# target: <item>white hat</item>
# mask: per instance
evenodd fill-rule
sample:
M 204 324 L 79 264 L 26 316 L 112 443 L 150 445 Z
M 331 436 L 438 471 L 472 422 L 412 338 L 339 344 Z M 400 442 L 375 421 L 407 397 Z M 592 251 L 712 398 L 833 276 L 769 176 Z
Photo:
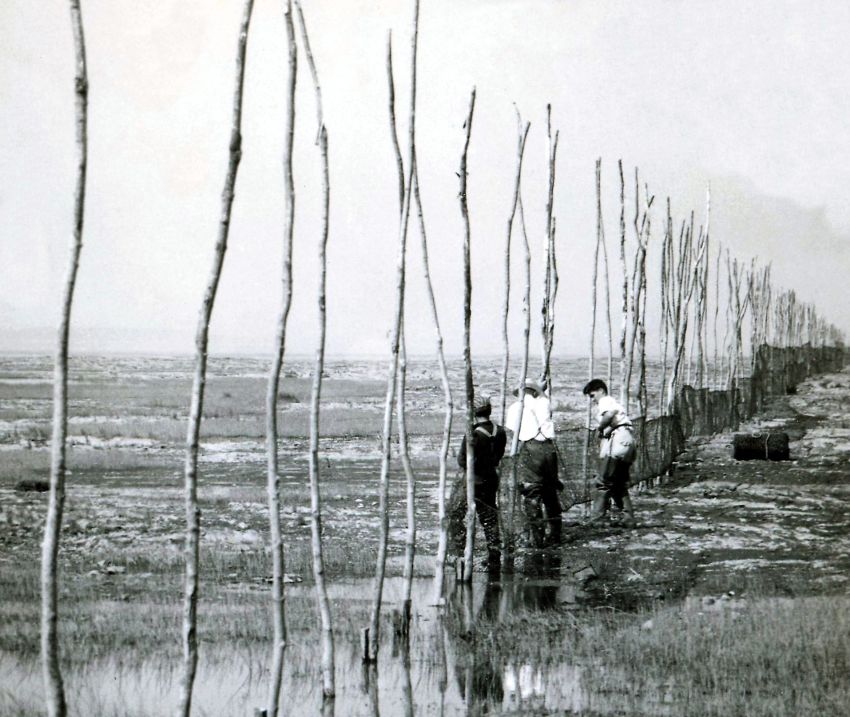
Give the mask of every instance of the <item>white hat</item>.
M 537 394 L 540 394 L 544 392 L 546 384 L 545 381 L 537 381 L 533 379 L 525 379 L 524 389 L 533 391 Z M 514 388 L 513 395 L 518 396 L 519 394 L 519 390 Z

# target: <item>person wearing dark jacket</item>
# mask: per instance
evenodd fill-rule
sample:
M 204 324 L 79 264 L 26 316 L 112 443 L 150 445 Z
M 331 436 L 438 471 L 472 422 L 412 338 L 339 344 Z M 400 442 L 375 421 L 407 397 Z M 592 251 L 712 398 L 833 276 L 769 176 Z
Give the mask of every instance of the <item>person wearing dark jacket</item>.
M 475 509 L 484 531 L 488 549 L 488 568 L 497 570 L 501 562 L 499 522 L 497 499 L 499 484 L 498 466 L 504 454 L 507 440 L 505 429 L 490 420 L 492 407 L 489 397 L 483 396 L 476 401 L 474 408 L 475 418 L 472 439 Z M 456 554 L 463 555 L 466 534 L 465 519 L 467 510 L 466 491 L 466 436 L 464 435 L 458 454 L 457 461 L 462 471 L 453 487 L 449 502 L 450 530 L 450 540 Z

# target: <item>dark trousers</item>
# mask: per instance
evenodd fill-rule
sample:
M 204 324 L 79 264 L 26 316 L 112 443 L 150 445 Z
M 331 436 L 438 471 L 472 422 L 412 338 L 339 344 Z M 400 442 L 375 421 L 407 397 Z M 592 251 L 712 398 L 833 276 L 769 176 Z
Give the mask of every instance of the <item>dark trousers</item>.
M 607 495 L 615 504 L 618 508 L 623 509 L 623 498 L 628 495 L 628 490 L 630 479 L 630 463 L 612 458 L 600 459 L 599 476 L 597 483 L 597 489 Z
M 489 481 L 485 483 L 476 484 L 474 491 L 476 513 L 484 531 L 489 554 L 495 559 L 496 554 L 500 554 L 500 545 L 499 516 L 496 501 L 498 486 L 495 481 Z M 449 545 L 456 555 L 461 556 L 464 552 L 466 537 L 466 524 L 465 520 L 467 511 L 466 480 L 464 476 L 460 476 L 454 483 L 450 494 L 447 512 L 449 519 Z
M 596 495 L 594 496 L 591 514 L 591 521 L 599 520 L 606 515 L 611 501 L 622 511 L 628 515 L 630 521 L 634 524 L 634 513 L 628 489 L 630 481 L 630 463 L 612 458 L 600 458 L 599 471 L 596 486 Z
M 560 541 L 562 507 L 558 494 L 561 484 L 558 477 L 558 458 L 554 443 L 550 440 L 544 441 L 533 440 L 522 443 L 518 458 L 518 477 L 523 503 L 523 512 L 535 546 L 541 546 L 546 538 L 547 528 L 549 541 L 554 542 Z

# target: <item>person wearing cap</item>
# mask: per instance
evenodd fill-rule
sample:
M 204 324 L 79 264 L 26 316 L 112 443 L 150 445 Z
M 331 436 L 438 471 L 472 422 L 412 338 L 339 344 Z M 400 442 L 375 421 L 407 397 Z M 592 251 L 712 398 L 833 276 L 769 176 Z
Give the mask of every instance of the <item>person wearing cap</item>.
M 524 386 L 522 399 L 516 401 L 508 408 L 505 421 L 507 429 L 517 435 L 519 441 L 517 455 L 519 473 L 518 478 L 520 491 L 523 498 L 523 509 L 536 545 L 542 545 L 548 524 L 549 529 L 548 542 L 555 543 L 560 542 L 563 510 L 558 494 L 563 486 L 558 477 L 558 456 L 554 440 L 555 432 L 550 401 L 545 393 L 546 383 L 527 379 Z M 514 395 L 519 396 L 519 391 L 515 390 Z
M 609 505 L 612 500 L 618 508 L 626 513 L 628 526 L 634 526 L 634 512 L 628 489 L 630 481 L 629 471 L 636 453 L 632 422 L 621 404 L 608 394 L 607 386 L 602 379 L 593 379 L 583 388 L 583 393 L 591 398 L 596 405 L 597 413 L 597 422 L 596 429 L 600 438 L 600 461 L 595 494 L 591 512 L 591 522 L 599 521 L 606 515 Z
M 472 439 L 475 509 L 484 531 L 488 549 L 488 569 L 497 571 L 501 564 L 501 553 L 497 497 L 499 485 L 498 465 L 504 455 L 506 444 L 506 431 L 490 419 L 492 409 L 490 397 L 482 394 L 474 403 L 474 423 Z M 465 469 L 466 465 L 466 438 L 464 434 L 457 457 L 460 468 L 464 469 L 453 486 L 449 502 L 450 532 L 451 543 L 457 554 L 462 555 L 465 543 L 465 519 L 467 510 Z

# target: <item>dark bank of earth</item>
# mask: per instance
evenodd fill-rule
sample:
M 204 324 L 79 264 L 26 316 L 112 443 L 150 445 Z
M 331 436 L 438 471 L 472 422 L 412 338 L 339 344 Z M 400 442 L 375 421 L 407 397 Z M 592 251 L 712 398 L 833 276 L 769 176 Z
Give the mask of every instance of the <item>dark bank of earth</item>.
M 818 376 L 799 385 L 796 395 L 773 398 L 758 419 L 741 425 L 739 432 L 783 431 L 789 433 L 791 461 L 737 461 L 732 458 L 733 433 L 693 439 L 678 459 L 670 476 L 655 485 L 632 489 L 639 524 L 633 530 L 618 526 L 615 520 L 593 528 L 583 525 L 583 507 L 575 507 L 567 516 L 564 557 L 578 570 L 586 563 L 594 568 L 598 576 L 586 584 L 592 598 L 615 607 L 628 607 L 689 595 L 706 605 L 747 595 L 796 596 L 846 594 L 850 563 L 850 421 L 845 415 L 845 407 L 850 404 L 850 372 L 846 371 Z

